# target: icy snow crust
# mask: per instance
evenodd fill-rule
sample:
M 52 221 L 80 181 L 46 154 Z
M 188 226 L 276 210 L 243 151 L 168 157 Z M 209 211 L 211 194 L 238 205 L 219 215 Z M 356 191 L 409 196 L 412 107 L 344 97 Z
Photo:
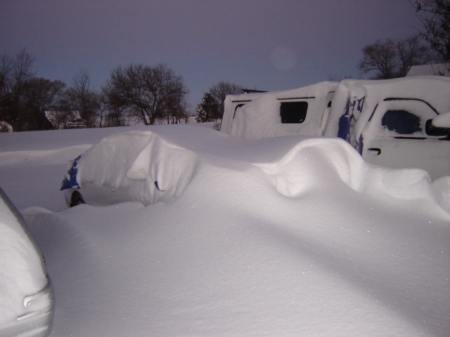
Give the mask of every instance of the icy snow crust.
M 71 142 L 60 132 L 40 132 L 51 140 L 32 150 L 16 145 L 19 152 L 28 151 L 29 161 L 4 164 L 0 153 L 0 182 L 19 206 L 39 206 L 23 210 L 45 256 L 57 299 L 52 336 L 118 335 L 149 336 L 205 335 L 212 336 L 363 336 L 447 336 L 450 329 L 450 176 L 431 182 L 425 171 L 388 169 L 366 164 L 351 146 L 342 140 L 294 136 L 255 140 L 241 140 L 210 129 L 187 125 L 141 128 L 107 137 L 82 155 L 80 179 L 136 194 L 141 202 L 130 201 L 103 207 L 84 205 L 61 211 L 62 197 L 56 192 L 64 171 L 62 162 L 76 157 L 72 151 L 53 160 L 31 155 L 59 143 L 71 150 L 88 140 L 98 143 L 98 130 L 79 130 L 69 134 Z M 22 183 L 30 190 L 40 176 L 46 176 L 48 186 L 40 191 L 41 198 L 21 200 Z M 8 148 L 10 158 L 17 136 L 0 135 L 0 149 Z M 13 171 L 29 173 L 25 178 L 7 182 L 3 177 L 13 177 Z M 54 198 L 53 212 L 41 208 L 48 198 Z M 178 156 L 187 167 L 173 164 Z M 154 180 L 161 181 L 161 191 L 155 188 Z M 153 155 L 170 164 L 153 161 Z M 144 188 L 133 187 L 135 183 L 143 184 Z M 24 133 L 23 137 L 41 137 Z M 181 181 L 182 189 L 173 188 Z

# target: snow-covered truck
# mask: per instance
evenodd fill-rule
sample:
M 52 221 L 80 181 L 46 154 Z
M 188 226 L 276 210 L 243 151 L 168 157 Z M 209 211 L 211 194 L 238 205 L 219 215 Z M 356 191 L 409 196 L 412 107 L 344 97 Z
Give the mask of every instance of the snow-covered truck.
M 357 80 L 347 79 L 340 82 L 324 82 L 292 90 L 227 96 L 221 130 L 236 137 L 252 139 L 291 135 L 339 137 L 351 144 L 362 156 L 366 161 L 374 164 L 396 168 L 418 168 L 426 170 L 433 180 L 443 176 L 450 176 L 450 78 L 438 76 L 419 76 L 414 77 L 385 80 Z

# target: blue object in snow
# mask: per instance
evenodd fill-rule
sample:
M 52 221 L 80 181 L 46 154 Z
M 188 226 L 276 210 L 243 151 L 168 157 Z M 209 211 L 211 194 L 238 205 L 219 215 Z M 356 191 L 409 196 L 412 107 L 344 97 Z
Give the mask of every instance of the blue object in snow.
M 361 113 L 364 106 L 365 100 L 365 96 L 359 99 L 355 98 L 348 98 L 344 112 L 339 119 L 339 125 L 337 137 L 341 138 L 351 144 L 351 137 L 350 133 L 354 131 L 351 130 L 352 126 L 352 121 L 355 121 L 355 116 L 354 114 L 355 110 L 360 113 Z
M 349 142 L 350 136 L 350 120 L 351 116 L 350 111 L 350 97 L 347 101 L 346 107 L 345 108 L 344 113 L 339 119 L 339 125 L 337 137 L 338 137 L 348 142 Z
M 77 175 L 78 169 L 77 167 L 78 161 L 81 157 L 81 155 L 80 155 L 73 161 L 72 166 L 68 171 L 62 183 L 61 190 L 60 188 L 61 191 L 67 189 L 79 189 L 80 187 L 79 183 L 77 181 Z

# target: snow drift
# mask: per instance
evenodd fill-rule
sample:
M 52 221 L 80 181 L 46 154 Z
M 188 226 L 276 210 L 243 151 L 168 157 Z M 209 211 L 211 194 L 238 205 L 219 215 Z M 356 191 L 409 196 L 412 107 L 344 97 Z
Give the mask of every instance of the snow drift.
M 450 330 L 450 215 L 447 206 L 450 186 L 448 177 L 431 182 L 423 170 L 389 170 L 365 163 L 353 148 L 339 139 L 293 137 L 243 140 L 195 126 L 145 127 L 146 133 L 118 134 L 108 138 L 108 143 L 119 144 L 119 139 L 143 138 L 131 156 L 126 152 L 127 167 L 120 168 L 123 179 L 134 162 L 133 177 L 143 178 L 148 171 L 150 185 L 156 179 L 147 157 L 136 160 L 148 145 L 151 152 L 171 161 L 167 154 L 173 149 L 185 152 L 193 171 L 180 195 L 144 207 L 140 202 L 126 202 L 98 208 L 86 204 L 58 212 L 43 211 L 47 198 L 55 198 L 54 210 L 59 208 L 57 191 L 63 169 L 59 161 L 73 159 L 77 155 L 71 152 L 59 159 L 56 166 L 44 159 L 35 163 L 33 174 L 7 182 L 1 177 L 12 177 L 12 171 L 20 173 L 29 163 L 17 162 L 14 165 L 2 165 L 0 160 L 0 184 L 6 184 L 19 204 L 38 207 L 22 209 L 46 258 L 57 300 L 52 336 L 94 336 L 133 335 L 133 336 L 157 336 L 191 335 L 230 336 L 447 336 Z M 40 146 L 35 145 L 34 152 L 57 144 L 61 135 L 61 147 L 76 146 L 81 139 L 91 139 L 93 145 L 99 138 L 95 131 L 81 130 L 69 141 L 60 133 L 43 132 Z M 46 187 L 40 190 L 40 197 L 22 200 L 23 183 L 30 190 L 49 169 Z M 26 146 L 13 145 L 16 138 L 0 135 L 0 147 L 26 151 Z M 96 160 L 113 154 L 100 152 L 92 156 Z M 100 176 L 117 177 L 117 172 L 102 172 Z M 116 171 L 116 165 L 104 165 L 103 170 Z M 125 145 L 117 145 L 118 153 L 124 153 Z
M 294 197 L 310 189 L 314 189 L 322 185 L 325 177 L 332 177 L 341 181 L 356 192 L 363 193 L 382 198 L 388 195 L 396 198 L 409 200 L 418 199 L 429 200 L 438 204 L 450 214 L 450 189 L 446 188 L 450 181 L 450 177 L 444 177 L 432 183 L 427 172 L 419 169 L 401 169 L 395 170 L 372 165 L 364 161 L 358 153 L 347 143 L 340 139 L 325 139 L 315 138 L 301 142 L 293 148 L 280 160 L 274 163 L 256 165 L 269 175 L 272 182 L 280 193 L 289 197 Z

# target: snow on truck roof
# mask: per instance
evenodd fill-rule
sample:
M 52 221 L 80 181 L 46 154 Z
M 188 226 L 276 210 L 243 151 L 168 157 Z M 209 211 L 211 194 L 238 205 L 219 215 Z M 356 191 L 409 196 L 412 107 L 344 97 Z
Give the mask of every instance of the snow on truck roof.
M 248 93 L 236 95 L 230 95 L 226 96 L 232 101 L 247 101 L 267 95 L 271 95 L 279 99 L 305 98 L 306 97 L 314 97 L 319 94 L 325 92 L 334 91 L 339 83 L 330 81 L 324 81 L 312 85 L 286 90 L 272 91 L 268 92 L 252 93 Z

